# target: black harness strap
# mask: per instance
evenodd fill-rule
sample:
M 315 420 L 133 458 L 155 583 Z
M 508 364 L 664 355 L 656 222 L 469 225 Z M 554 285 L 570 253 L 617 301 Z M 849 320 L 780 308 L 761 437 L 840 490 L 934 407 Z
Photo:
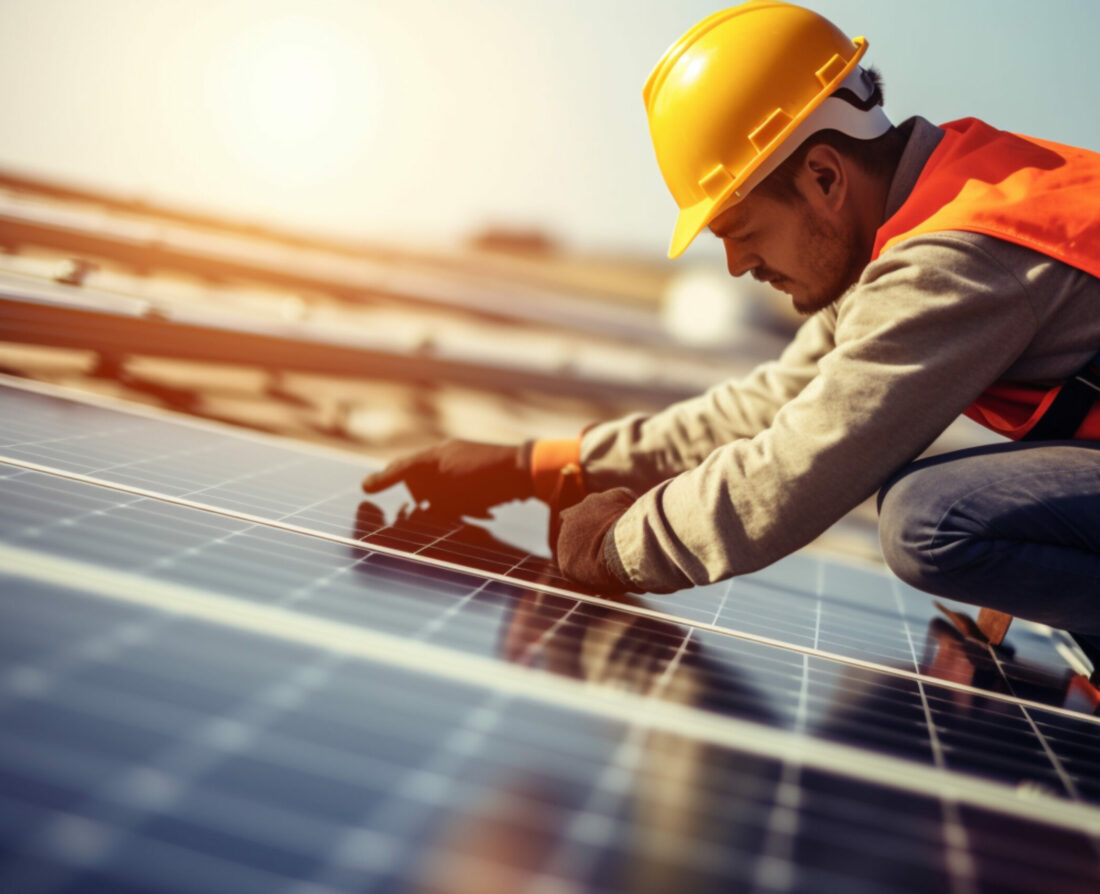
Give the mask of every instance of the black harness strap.
M 867 111 L 877 105 L 883 104 L 884 98 L 880 88 L 868 71 L 860 70 L 861 79 L 866 86 L 870 88 L 870 93 L 866 100 L 861 99 L 856 92 L 848 88 L 839 88 L 831 94 L 831 98 L 841 99 L 862 111 Z
M 1038 421 L 1020 440 L 1027 441 L 1038 441 L 1072 439 L 1100 395 L 1100 353 L 1097 353 L 1065 383 L 1047 410 Z

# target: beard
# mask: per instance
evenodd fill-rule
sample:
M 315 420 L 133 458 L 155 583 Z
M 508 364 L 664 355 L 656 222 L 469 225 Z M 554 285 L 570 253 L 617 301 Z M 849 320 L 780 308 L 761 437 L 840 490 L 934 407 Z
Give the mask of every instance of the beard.
M 854 225 L 846 225 L 823 216 L 807 203 L 802 203 L 798 224 L 799 232 L 798 242 L 807 273 L 804 294 L 791 294 L 793 306 L 800 314 L 808 316 L 834 303 L 857 281 L 866 263 L 860 256 Z

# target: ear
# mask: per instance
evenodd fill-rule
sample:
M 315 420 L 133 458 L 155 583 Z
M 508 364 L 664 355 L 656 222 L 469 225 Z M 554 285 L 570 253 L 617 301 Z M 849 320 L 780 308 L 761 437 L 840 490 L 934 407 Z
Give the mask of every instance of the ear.
M 807 152 L 803 165 L 801 185 L 807 200 L 837 212 L 845 203 L 851 185 L 848 160 L 832 147 L 826 144 L 818 143 Z

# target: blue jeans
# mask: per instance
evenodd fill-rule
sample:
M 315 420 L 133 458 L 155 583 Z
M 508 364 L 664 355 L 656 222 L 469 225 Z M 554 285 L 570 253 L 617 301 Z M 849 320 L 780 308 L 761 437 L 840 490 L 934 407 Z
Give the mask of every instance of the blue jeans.
M 1054 441 L 1050 442 L 997 444 L 934 456 L 906 467 L 879 492 L 880 538 L 886 562 L 899 577 L 918 589 L 1095 637 L 1100 636 L 1100 441 Z

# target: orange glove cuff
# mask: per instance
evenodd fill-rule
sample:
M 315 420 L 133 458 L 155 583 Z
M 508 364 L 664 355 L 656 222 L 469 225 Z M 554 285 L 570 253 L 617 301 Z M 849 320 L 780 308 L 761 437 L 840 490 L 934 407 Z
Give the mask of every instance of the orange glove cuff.
M 580 437 L 567 439 L 535 440 L 531 453 L 531 469 L 532 483 L 535 496 L 548 503 L 554 493 L 561 475 L 574 475 L 583 495 L 584 489 L 580 463 Z

